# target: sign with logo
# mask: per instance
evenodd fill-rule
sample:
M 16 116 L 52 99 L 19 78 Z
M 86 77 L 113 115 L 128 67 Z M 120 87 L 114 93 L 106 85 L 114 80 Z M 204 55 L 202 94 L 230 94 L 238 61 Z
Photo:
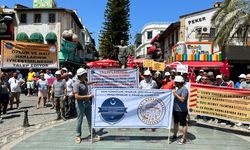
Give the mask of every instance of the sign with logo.
M 44 44 L 38 44 L 22 42 L 7 41 L 3 41 L 1 42 L 2 56 L 2 68 L 12 68 L 16 69 L 17 68 L 22 69 L 35 68 L 40 69 L 59 68 L 58 59 L 58 55 L 56 47 Z
M 164 71 L 165 69 L 165 63 L 155 62 L 154 62 L 152 66 L 152 70 L 157 71 Z
M 89 82 L 93 82 L 94 81 L 98 83 L 91 85 L 91 88 L 138 88 L 139 86 L 139 70 L 137 69 L 131 69 L 113 68 L 109 68 L 107 69 L 90 69 L 88 72 L 88 80 Z
M 191 55 L 198 54 L 212 54 L 213 48 L 212 42 L 188 42 L 184 43 L 178 44 L 173 47 L 173 54 L 174 56 L 178 54 L 193 54 Z M 216 49 L 217 51 L 217 48 Z
M 188 73 L 188 65 L 177 65 L 176 71 L 182 73 Z
M 131 89 L 94 89 L 93 92 L 94 96 L 92 103 L 92 122 L 93 128 L 155 128 L 165 128 L 170 129 L 171 125 L 173 105 L 173 100 L 174 98 L 171 90 L 153 90 Z
M 51 8 L 55 7 L 55 0 L 33 0 L 33 8 Z

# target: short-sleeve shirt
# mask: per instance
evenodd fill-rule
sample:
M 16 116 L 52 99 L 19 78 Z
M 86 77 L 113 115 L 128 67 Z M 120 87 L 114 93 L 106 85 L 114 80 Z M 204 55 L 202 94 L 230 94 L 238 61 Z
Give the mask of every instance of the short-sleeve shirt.
M 16 79 L 13 77 L 8 80 L 8 81 L 10 85 L 10 88 L 11 92 L 21 92 L 21 84 L 25 82 L 23 79 L 17 79 L 19 78 Z
M 53 82 L 53 86 L 54 96 L 56 97 L 60 97 L 64 96 L 64 91 L 66 87 L 66 82 L 63 78 L 63 80 L 56 80 Z
M 176 92 L 179 96 L 184 97 L 184 102 L 182 102 L 176 97 L 174 97 L 174 111 L 184 112 L 188 111 L 187 105 L 188 95 L 189 94 L 188 90 L 184 85 L 183 87 L 177 90 Z
M 34 78 L 36 75 L 36 73 L 34 72 L 30 72 L 29 71 L 27 80 L 30 81 L 34 80 Z
M 174 82 L 172 81 L 168 81 L 170 82 L 163 81 L 162 84 L 162 88 L 160 89 L 173 89 L 174 87 Z
M 155 81 L 151 79 L 149 82 L 146 82 L 146 80 L 142 80 L 139 85 L 139 88 L 142 89 L 156 89 L 157 85 L 156 81 Z
M 83 83 L 79 80 L 76 80 L 73 84 L 73 91 L 74 93 L 78 93 L 79 95 L 83 96 L 88 94 L 88 86 Z
M 240 86 L 241 89 L 250 89 L 250 83 L 248 83 L 244 81 L 243 81 Z
M 47 80 L 38 79 L 40 80 L 37 81 L 38 85 L 38 90 L 41 91 L 46 91 L 47 89 L 48 84 Z
M 72 96 L 73 94 L 73 80 L 72 79 L 68 79 L 66 82 L 67 90 L 67 96 Z

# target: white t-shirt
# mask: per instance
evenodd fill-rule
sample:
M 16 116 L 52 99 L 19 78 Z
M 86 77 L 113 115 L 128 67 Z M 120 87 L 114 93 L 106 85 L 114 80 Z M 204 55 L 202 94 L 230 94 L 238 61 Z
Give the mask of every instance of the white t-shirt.
M 66 82 L 67 96 L 72 96 L 73 94 L 73 80 L 69 78 L 67 82 L 66 80 Z
M 45 73 L 44 76 L 45 79 L 52 78 L 54 77 L 53 74 L 49 74 Z
M 155 81 L 151 79 L 147 84 L 146 80 L 142 80 L 139 85 L 139 88 L 142 89 L 154 89 L 158 86 L 157 85 L 156 81 Z
M 21 92 L 21 83 L 22 85 L 25 81 L 22 79 L 16 79 L 13 77 L 8 80 L 8 81 L 10 85 L 11 92 Z

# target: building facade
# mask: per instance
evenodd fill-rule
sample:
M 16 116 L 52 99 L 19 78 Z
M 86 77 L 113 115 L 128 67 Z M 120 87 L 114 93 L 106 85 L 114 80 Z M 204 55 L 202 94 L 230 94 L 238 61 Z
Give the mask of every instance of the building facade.
M 15 17 L 14 38 L 15 40 L 20 33 L 24 33 L 31 37 L 33 33 L 38 33 L 42 35 L 43 39 L 43 43 L 49 44 L 46 38 L 52 33 L 56 35 L 55 39 L 59 52 L 59 56 L 60 64 L 64 65 L 65 62 L 82 65 L 86 60 L 86 56 L 96 50 L 94 45 L 91 49 L 86 50 L 89 44 L 87 41 L 92 37 L 88 34 L 88 30 L 83 25 L 80 18 L 77 15 L 77 11 L 61 8 L 30 8 L 20 5 L 16 5 L 15 10 Z M 73 38 L 76 38 L 77 40 L 72 39 L 68 41 L 63 38 L 62 35 L 66 31 L 72 32 Z M 90 41 L 91 45 L 93 42 L 91 39 Z
M 161 33 L 168 27 L 170 23 L 149 23 L 144 26 L 140 34 L 141 34 L 141 43 L 137 48 L 136 46 L 135 55 L 138 59 L 140 57 L 145 58 L 147 55 L 147 50 L 153 45 L 149 44 L 152 42 L 150 41 L 154 39 L 154 37 L 155 37 Z

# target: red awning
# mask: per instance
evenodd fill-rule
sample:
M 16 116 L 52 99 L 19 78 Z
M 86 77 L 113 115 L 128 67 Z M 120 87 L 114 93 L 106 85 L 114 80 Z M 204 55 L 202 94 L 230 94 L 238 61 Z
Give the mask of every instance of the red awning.
M 151 40 L 150 44 L 153 44 L 157 39 L 158 41 L 159 35 L 159 34 L 157 35 Z
M 151 46 L 148 50 L 147 48 L 147 54 L 151 54 L 155 52 L 156 48 L 156 46 L 155 45 Z
M 184 62 L 174 62 L 170 64 L 167 64 L 168 67 L 175 68 L 178 66 L 176 65 L 188 65 L 190 68 L 201 69 L 201 68 L 204 69 L 219 68 L 223 67 L 223 62 L 207 62 L 191 61 L 188 61 Z

